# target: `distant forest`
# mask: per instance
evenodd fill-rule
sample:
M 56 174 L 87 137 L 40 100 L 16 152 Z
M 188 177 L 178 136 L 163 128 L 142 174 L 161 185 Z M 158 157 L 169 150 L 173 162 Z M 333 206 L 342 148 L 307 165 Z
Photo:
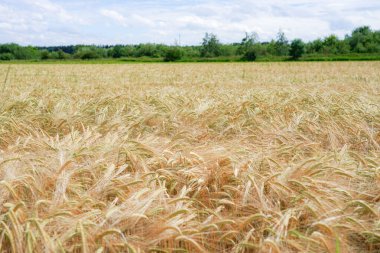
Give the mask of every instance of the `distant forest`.
M 34 60 L 39 61 L 81 59 L 83 60 L 98 59 L 112 59 L 137 60 L 142 59 L 154 61 L 205 61 L 209 60 L 222 61 L 254 61 L 259 59 L 270 60 L 301 60 L 346 59 L 355 58 L 372 59 L 371 56 L 377 56 L 373 59 L 380 59 L 380 30 L 374 31 L 368 26 L 362 26 L 353 30 L 350 35 L 346 35 L 344 39 L 339 39 L 336 35 L 332 35 L 309 42 L 305 42 L 300 39 L 288 40 L 284 32 L 279 31 L 276 38 L 268 42 L 260 42 L 257 33 L 246 33 L 240 42 L 228 44 L 222 44 L 217 35 L 210 33 L 206 33 L 203 39 L 198 46 L 193 46 L 171 45 L 148 43 L 135 45 L 79 45 L 38 47 L 30 46 L 21 46 L 13 43 L 9 44 L 0 44 L 0 61 L 23 60 Z

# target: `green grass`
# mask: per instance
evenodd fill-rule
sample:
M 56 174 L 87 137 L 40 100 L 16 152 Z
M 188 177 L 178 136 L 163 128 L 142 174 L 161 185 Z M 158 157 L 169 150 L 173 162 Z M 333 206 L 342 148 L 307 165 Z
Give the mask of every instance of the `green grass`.
M 380 60 L 380 54 L 346 54 L 342 55 L 307 55 L 303 56 L 300 60 L 305 61 L 369 61 L 373 60 L 377 61 Z
M 80 59 L 55 60 L 22 60 L 0 61 L 0 64 L 72 64 L 114 64 L 137 63 L 159 63 L 164 62 L 162 57 L 155 58 L 151 57 L 127 57 L 125 58 L 120 58 L 116 59 L 112 58 L 108 58 L 84 60 Z M 380 61 L 380 54 L 352 54 L 336 55 L 325 55 L 315 54 L 305 55 L 297 61 Z M 222 56 L 218 57 L 207 58 L 197 57 L 191 57 L 193 58 L 186 57 L 176 62 L 244 62 L 240 56 Z M 288 56 L 259 56 L 256 60 L 256 62 L 275 62 L 294 61 Z
M 20 60 L 4 61 L 0 61 L 0 64 L 116 64 L 129 63 L 127 62 L 134 63 L 143 63 L 156 62 L 160 62 L 164 61 L 160 58 L 125 58 L 127 59 L 122 58 L 118 59 L 109 58 L 105 58 L 103 59 L 98 59 L 84 60 L 78 59 L 56 60 Z

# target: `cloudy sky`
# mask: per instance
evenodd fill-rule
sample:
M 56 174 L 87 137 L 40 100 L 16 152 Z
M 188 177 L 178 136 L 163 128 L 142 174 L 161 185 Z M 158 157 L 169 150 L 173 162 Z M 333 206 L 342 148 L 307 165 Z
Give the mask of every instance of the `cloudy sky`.
M 363 25 L 370 25 L 372 29 L 380 30 L 380 0 L 321 0 L 317 1 L 297 0 L 264 0 L 260 1 L 254 0 L 159 0 L 155 1 L 147 0 L 0 0 L 0 43 L 15 42 L 24 45 L 59 45 L 84 43 L 89 44 L 133 44 L 143 42 L 150 42 L 172 44 L 181 37 L 181 44 L 199 44 L 205 32 L 216 33 L 223 43 L 240 41 L 245 32 L 257 32 L 261 41 L 269 40 L 275 37 L 279 29 L 283 30 L 289 39 L 298 38 L 310 40 L 330 34 L 335 34 L 342 37 L 356 27 Z

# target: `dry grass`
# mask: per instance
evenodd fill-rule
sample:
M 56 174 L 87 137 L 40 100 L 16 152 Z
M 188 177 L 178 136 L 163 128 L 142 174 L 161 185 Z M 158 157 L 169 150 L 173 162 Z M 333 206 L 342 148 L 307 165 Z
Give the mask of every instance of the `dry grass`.
M 0 102 L 0 252 L 274 252 L 380 252 L 380 62 L 363 62 L 355 63 L 192 64 L 80 65 L 12 65 Z M 4 80 L 9 66 L 0 65 L 0 80 Z

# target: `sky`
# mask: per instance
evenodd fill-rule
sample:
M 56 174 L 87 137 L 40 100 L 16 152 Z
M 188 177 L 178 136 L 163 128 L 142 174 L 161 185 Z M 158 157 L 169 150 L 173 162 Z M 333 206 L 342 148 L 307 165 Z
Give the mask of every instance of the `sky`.
M 317 1 L 295 0 L 266 0 L 262 1 L 250 0 L 207 0 L 203 1 L 195 0 L 163 0 L 159 1 L 141 0 L 0 0 L 0 43 L 14 42 L 23 45 L 33 45 L 38 46 L 80 44 L 95 44 L 99 45 L 114 44 L 163 43 L 171 45 L 177 42 L 183 45 L 199 45 L 206 32 L 215 33 L 222 43 L 240 42 L 246 32 L 257 32 L 260 41 L 268 41 L 275 38 L 280 29 L 285 33 L 288 39 L 300 38 L 307 41 L 333 34 L 342 38 L 345 34 L 349 34 L 354 28 L 368 24 L 373 30 L 380 30 L 380 0 L 337 0 L 331 1 L 321 0 Z

